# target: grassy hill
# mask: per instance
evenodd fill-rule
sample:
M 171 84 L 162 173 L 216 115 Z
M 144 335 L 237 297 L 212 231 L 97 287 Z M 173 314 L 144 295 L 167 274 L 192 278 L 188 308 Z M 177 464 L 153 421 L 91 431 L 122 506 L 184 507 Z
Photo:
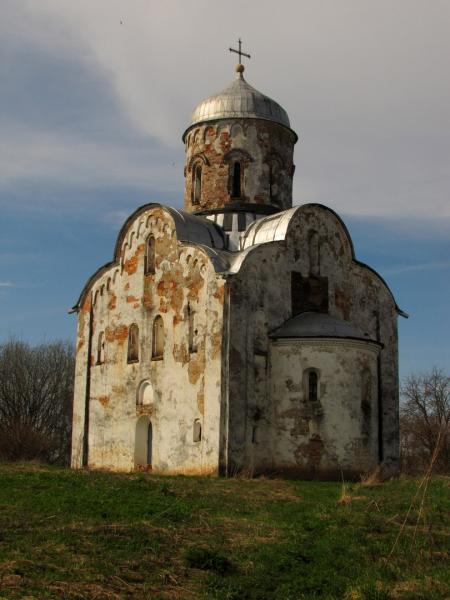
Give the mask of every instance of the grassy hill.
M 450 478 L 434 477 L 422 502 L 422 489 L 417 493 L 419 480 L 405 479 L 372 486 L 348 485 L 343 496 L 342 484 L 299 481 L 162 477 L 143 474 L 122 475 L 97 472 L 77 472 L 28 464 L 11 466 L 0 464 L 0 598 L 110 599 L 133 598 L 170 599 L 210 598 L 235 600 L 290 599 L 441 599 L 450 597 L 449 567 L 450 517 Z

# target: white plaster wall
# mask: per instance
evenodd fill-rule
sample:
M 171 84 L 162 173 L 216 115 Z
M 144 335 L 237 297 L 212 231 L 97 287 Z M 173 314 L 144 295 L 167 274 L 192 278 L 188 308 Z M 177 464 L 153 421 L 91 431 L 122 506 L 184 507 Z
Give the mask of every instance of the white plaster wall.
M 123 239 L 118 262 L 100 276 L 92 286 L 93 308 L 93 339 L 89 412 L 89 445 L 88 463 L 90 467 L 129 471 L 134 468 L 136 424 L 140 415 L 147 414 L 153 425 L 153 470 L 161 472 L 213 473 L 218 471 L 221 375 L 221 349 L 223 280 L 217 276 L 209 259 L 200 246 L 183 244 L 177 241 L 174 222 L 169 212 L 158 206 L 142 213 L 130 224 Z M 77 360 L 76 409 L 77 424 L 74 429 L 74 447 L 84 430 L 81 425 L 84 402 L 87 355 L 82 353 Z M 158 314 L 164 321 L 165 343 L 163 360 L 151 360 L 153 320 Z M 128 329 L 133 322 L 139 326 L 140 362 L 127 364 Z M 156 272 L 152 275 L 144 275 L 145 240 L 150 232 L 156 237 Z M 187 309 L 188 301 L 195 314 L 197 337 L 197 352 L 189 354 Z M 153 403 L 137 407 L 138 387 L 146 379 L 152 383 Z M 97 337 L 100 331 L 105 331 L 105 364 L 96 364 Z M 193 442 L 193 425 L 196 418 L 202 422 L 202 442 Z M 74 461 L 73 466 L 80 466 L 79 461 Z
M 272 446 L 274 464 L 279 468 L 304 472 L 321 472 L 339 476 L 340 471 L 362 473 L 375 466 L 378 461 L 377 358 L 379 348 L 376 344 L 347 340 L 278 340 L 271 345 L 270 384 L 272 402 L 273 438 Z M 318 402 L 311 402 L 308 397 L 307 373 L 312 368 L 319 374 Z M 363 393 L 370 402 L 370 418 L 365 429 L 364 424 L 364 414 L 362 407 Z M 370 390 L 362 390 L 362 372 L 369 370 L 371 377 Z
M 291 298 L 291 271 L 297 271 L 307 278 L 312 272 L 309 243 L 311 233 L 316 231 L 319 244 L 319 265 L 316 274 L 328 279 L 328 300 L 330 316 L 346 320 L 376 341 L 378 336 L 382 346 L 379 357 L 381 377 L 382 415 L 382 460 L 387 469 L 398 469 L 398 368 L 397 345 L 397 315 L 395 302 L 388 288 L 376 273 L 354 259 L 350 239 L 341 221 L 332 211 L 319 205 L 306 205 L 299 208 L 291 220 L 285 239 L 255 246 L 247 254 L 237 274 L 230 281 L 231 313 L 229 406 L 230 416 L 229 463 L 241 468 L 252 462 L 270 470 L 275 466 L 270 456 L 270 440 L 255 450 L 250 441 L 254 405 L 263 402 L 255 385 L 254 351 L 269 352 L 270 339 L 269 334 L 292 317 Z

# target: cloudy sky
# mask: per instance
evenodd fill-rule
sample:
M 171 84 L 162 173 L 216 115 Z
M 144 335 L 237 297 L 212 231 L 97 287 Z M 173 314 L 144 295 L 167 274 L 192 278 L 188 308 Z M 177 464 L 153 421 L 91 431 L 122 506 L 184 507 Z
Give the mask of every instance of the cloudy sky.
M 12 335 L 33 342 L 58 338 L 75 339 L 75 317 L 66 315 L 89 275 L 111 257 L 117 230 L 130 211 L 150 200 L 182 207 L 184 150 L 180 138 L 198 101 L 226 86 L 232 80 L 235 58 L 227 51 L 240 35 L 251 58 L 245 71 L 248 82 L 283 105 L 298 136 L 294 203 L 319 202 L 334 208 L 344 218 L 353 237 L 358 258 L 374 267 L 388 281 L 400 306 L 412 316 L 400 322 L 401 375 L 436 365 L 450 369 L 450 166 L 450 3 L 446 0 L 290 0 L 248 2 L 228 0 L 2 0 L 0 18 L 0 340 Z

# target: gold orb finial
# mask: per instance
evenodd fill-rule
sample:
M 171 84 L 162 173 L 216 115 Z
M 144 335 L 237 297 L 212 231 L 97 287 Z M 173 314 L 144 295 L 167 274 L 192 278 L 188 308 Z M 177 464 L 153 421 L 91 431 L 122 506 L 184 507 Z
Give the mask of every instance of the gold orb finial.
M 243 64 L 240 63 L 236 65 L 236 72 L 239 73 L 243 73 L 245 69 Z

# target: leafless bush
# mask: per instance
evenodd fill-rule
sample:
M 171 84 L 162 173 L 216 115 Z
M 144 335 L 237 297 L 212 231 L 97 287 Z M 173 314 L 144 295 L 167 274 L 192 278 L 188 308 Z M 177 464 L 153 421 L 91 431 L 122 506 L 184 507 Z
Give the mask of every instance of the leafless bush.
M 51 462 L 68 463 L 70 451 L 74 366 L 74 352 L 71 343 L 60 341 L 33 346 L 20 341 L 10 340 L 0 346 L 0 457 L 10 460 L 35 459 Z
M 434 470 L 441 472 L 450 472 L 450 377 L 444 374 L 441 370 L 434 368 L 430 373 L 409 376 L 405 381 L 401 390 L 400 422 L 401 426 L 401 453 L 403 469 L 408 472 L 423 472 L 434 456 Z

